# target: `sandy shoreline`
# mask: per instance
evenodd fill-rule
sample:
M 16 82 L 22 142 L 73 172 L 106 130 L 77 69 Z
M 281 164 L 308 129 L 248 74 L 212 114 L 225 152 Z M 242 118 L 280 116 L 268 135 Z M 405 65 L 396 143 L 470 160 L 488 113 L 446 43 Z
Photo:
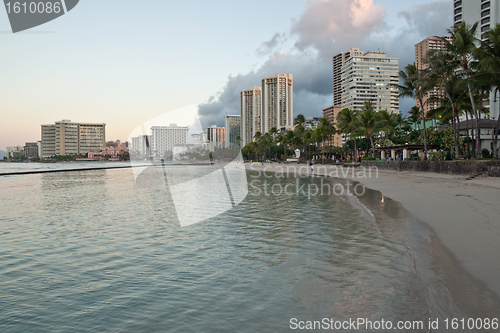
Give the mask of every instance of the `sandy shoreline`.
M 384 195 L 400 203 L 414 216 L 431 227 L 444 245 L 450 250 L 462 266 L 473 276 L 484 282 L 490 289 L 500 296 L 500 285 L 497 280 L 500 273 L 500 196 L 500 178 L 486 177 L 481 177 L 471 180 L 466 180 L 467 176 L 463 176 L 416 172 L 403 172 L 379 170 L 378 174 L 373 170 L 370 177 L 363 177 L 363 173 L 357 174 L 361 170 L 355 169 L 343 168 L 330 165 L 324 166 L 317 164 L 314 171 L 314 175 L 331 176 L 352 180 L 362 183 L 368 188 L 379 191 Z M 275 172 L 291 172 L 297 174 L 311 174 L 310 170 L 302 164 L 296 165 L 250 163 L 245 165 L 248 170 Z M 364 174 L 368 176 L 367 170 Z

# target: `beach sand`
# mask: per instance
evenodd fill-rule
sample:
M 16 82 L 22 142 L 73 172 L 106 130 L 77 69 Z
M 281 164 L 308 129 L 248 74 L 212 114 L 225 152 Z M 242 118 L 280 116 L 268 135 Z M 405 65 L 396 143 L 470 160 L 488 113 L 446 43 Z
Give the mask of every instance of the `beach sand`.
M 412 215 L 432 228 L 445 247 L 453 254 L 460 265 L 474 277 L 486 284 L 488 288 L 500 296 L 500 285 L 498 281 L 500 274 L 500 178 L 488 177 L 481 177 L 466 181 L 467 176 L 448 175 L 442 174 L 417 172 L 379 171 L 372 170 L 370 178 L 367 171 L 363 172 L 357 168 L 346 168 L 316 164 L 314 168 L 314 176 L 331 176 L 355 181 L 364 184 L 367 188 L 379 191 L 385 196 L 401 203 Z M 245 165 L 248 170 L 275 172 L 286 172 L 304 175 L 312 172 L 303 164 L 271 164 L 249 163 Z

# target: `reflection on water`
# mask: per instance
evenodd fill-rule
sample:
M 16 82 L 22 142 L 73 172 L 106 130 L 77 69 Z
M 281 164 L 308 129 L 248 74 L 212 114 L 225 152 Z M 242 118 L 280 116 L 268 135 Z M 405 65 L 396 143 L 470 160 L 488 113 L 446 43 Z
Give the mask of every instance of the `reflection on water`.
M 426 226 L 413 219 L 395 202 L 372 190 L 357 198 L 342 196 L 319 196 L 308 199 L 305 195 L 279 196 L 249 195 L 241 204 L 223 214 L 196 225 L 180 228 L 169 191 L 162 187 L 137 187 L 130 169 L 73 172 L 0 178 L 0 210 L 0 321 L 3 332 L 100 332 L 105 331 L 140 332 L 288 332 L 291 317 L 303 320 L 320 320 L 325 317 L 337 320 L 361 317 L 373 320 L 426 320 L 430 317 L 467 317 L 482 312 L 482 318 L 498 308 L 497 298 L 463 271 Z M 297 179 L 269 178 L 269 185 L 296 183 Z M 299 179 L 300 184 L 318 183 L 318 178 Z M 464 286 L 470 291 L 459 298 L 459 288 Z M 170 171 L 184 173 L 186 169 L 178 168 Z

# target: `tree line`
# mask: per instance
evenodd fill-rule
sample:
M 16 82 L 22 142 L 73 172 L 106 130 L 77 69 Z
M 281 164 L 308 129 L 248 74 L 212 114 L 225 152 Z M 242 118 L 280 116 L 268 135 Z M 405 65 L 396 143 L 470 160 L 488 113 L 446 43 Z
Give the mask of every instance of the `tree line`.
M 426 55 L 424 68 L 419 68 L 414 64 L 409 64 L 399 73 L 403 83 L 399 86 L 400 97 L 410 97 L 418 101 L 417 105 L 424 106 L 424 100 L 434 88 L 442 92 L 427 99 L 428 103 L 437 102 L 440 106 L 425 113 L 420 106 L 414 106 L 410 112 L 410 116 L 422 120 L 425 151 L 427 152 L 427 135 L 426 120 L 431 119 L 439 120 L 441 124 L 450 124 L 454 134 L 454 156 L 460 156 L 460 117 L 465 115 L 466 121 L 467 138 L 471 135 L 470 140 L 474 142 L 473 151 L 467 151 L 466 157 L 470 158 L 482 156 L 481 145 L 480 120 L 484 114 L 490 113 L 490 109 L 485 106 L 485 100 L 490 97 L 491 90 L 497 94 L 500 86 L 500 25 L 483 33 L 483 40 L 478 40 L 475 36 L 478 31 L 478 22 L 472 25 L 463 22 L 448 29 L 449 36 L 441 38 L 446 44 L 445 50 L 432 50 Z M 500 123 L 500 116 L 493 125 L 492 138 L 492 153 L 498 159 L 497 134 Z

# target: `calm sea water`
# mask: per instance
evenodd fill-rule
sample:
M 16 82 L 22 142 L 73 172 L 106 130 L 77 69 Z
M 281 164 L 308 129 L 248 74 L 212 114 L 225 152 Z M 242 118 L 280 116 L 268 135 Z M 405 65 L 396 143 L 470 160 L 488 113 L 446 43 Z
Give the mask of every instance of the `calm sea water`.
M 411 321 L 458 316 L 465 317 L 498 313 L 497 297 L 460 269 L 428 228 L 408 215 L 400 205 L 374 191 L 368 191 L 361 197 L 326 195 L 309 198 L 303 195 L 249 195 L 239 206 L 203 223 L 181 228 L 168 191 L 136 186 L 130 168 L 0 177 L 0 332 L 290 332 L 290 319 L 309 320 L 363 318 L 374 320 Z M 261 175 L 260 181 L 278 185 L 296 184 L 297 178 L 265 178 Z M 320 178 L 298 178 L 300 185 L 333 181 Z M 473 291 L 467 300 L 461 300 L 457 289 L 462 285 Z M 186 172 L 197 173 L 195 167 L 172 167 L 180 176 Z M 447 276 L 461 274 L 461 280 L 456 287 Z

